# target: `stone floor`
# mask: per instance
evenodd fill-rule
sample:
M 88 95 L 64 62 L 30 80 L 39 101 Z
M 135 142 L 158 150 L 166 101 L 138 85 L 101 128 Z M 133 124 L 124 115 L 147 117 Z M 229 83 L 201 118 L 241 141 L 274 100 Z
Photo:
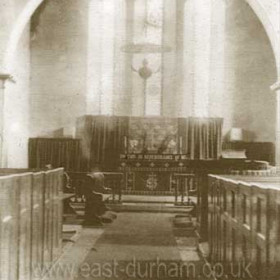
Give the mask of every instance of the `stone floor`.
M 109 279 L 177 279 L 204 279 L 202 276 L 202 268 L 205 263 L 198 251 L 198 243 L 193 228 L 184 225 L 184 216 L 175 213 L 121 212 L 112 224 L 107 224 L 100 228 L 85 228 L 75 225 L 69 225 L 63 229 L 68 230 L 69 234 L 65 236 L 65 249 L 63 254 L 59 260 L 47 274 L 44 279 L 52 280 Z M 77 233 L 71 236 L 71 229 L 76 229 Z M 179 217 L 180 223 L 173 222 Z

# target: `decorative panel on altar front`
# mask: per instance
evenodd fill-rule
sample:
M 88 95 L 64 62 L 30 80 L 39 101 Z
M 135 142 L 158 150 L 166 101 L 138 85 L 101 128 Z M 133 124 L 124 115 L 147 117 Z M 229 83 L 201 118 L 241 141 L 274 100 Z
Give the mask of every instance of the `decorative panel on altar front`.
M 125 191 L 136 194 L 149 194 L 168 195 L 172 194 L 174 190 L 173 179 L 173 174 L 176 173 L 192 172 L 191 168 L 184 165 L 184 161 L 186 160 L 186 156 L 177 154 L 166 154 L 162 155 L 158 154 L 122 154 L 120 157 L 121 162 L 119 170 L 124 172 L 125 176 Z
M 147 153 L 170 154 L 174 154 L 178 153 L 178 120 L 174 118 L 154 118 L 130 118 L 129 121 L 128 149 L 128 153 L 136 153 L 138 154 L 143 153 Z
M 141 191 L 145 190 L 148 191 L 167 192 L 172 191 L 172 173 L 168 172 L 161 172 L 159 171 L 155 172 L 151 171 L 153 172 L 135 172 L 135 186 L 134 190 L 137 191 Z

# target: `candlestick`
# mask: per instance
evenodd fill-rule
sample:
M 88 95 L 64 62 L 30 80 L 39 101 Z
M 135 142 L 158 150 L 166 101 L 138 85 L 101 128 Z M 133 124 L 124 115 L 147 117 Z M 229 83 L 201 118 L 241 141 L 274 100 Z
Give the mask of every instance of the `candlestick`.
M 127 138 L 128 137 L 124 136 L 124 148 L 126 154 L 127 152 Z
M 179 153 L 182 154 L 182 136 L 180 136 L 179 139 Z

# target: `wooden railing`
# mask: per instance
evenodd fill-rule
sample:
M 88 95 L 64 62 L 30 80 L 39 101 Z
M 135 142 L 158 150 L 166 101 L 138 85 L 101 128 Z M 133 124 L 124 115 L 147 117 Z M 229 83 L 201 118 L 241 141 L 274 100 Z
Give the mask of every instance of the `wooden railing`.
M 174 190 L 175 198 L 175 205 L 190 205 L 191 201 L 190 196 L 196 194 L 197 187 L 196 184 L 195 176 L 194 174 L 182 173 L 175 173 L 173 176 L 174 181 L 175 185 L 175 192 Z
M 280 177 L 250 177 L 220 176 L 209 175 L 209 185 L 208 208 L 209 212 L 208 223 L 208 239 L 210 252 L 209 259 L 214 264 L 220 262 L 228 266 L 234 264 L 237 266 L 246 261 L 250 268 L 250 272 L 255 279 L 280 279 L 280 192 Z
M 18 174 L 12 174 L 8 175 L 9 170 L 0 171 L 0 220 L 1 224 L 0 235 L 0 280 L 23 279 L 40 279 L 46 271 L 61 254 L 62 246 L 62 195 L 63 169 L 58 169 L 39 172 L 30 172 Z
M 120 203 L 122 198 L 122 190 L 124 187 L 123 173 L 119 172 L 103 172 L 103 173 L 105 177 L 105 187 L 112 189 L 112 194 L 111 192 L 112 198 L 112 203 Z M 80 202 L 84 203 L 85 202 L 84 191 L 83 189 L 85 180 L 88 173 L 84 172 L 69 172 L 68 174 L 71 179 L 71 185 L 73 186 L 75 193 L 75 197 L 73 197 L 72 202 Z

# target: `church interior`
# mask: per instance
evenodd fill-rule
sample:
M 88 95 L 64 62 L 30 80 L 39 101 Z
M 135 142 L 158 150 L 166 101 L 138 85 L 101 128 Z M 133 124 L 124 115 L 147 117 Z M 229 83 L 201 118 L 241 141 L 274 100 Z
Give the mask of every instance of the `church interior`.
M 278 280 L 280 276 L 280 32 L 280 0 L 0 0 L 0 274 L 1 280 L 122 279 L 173 279 L 216 280 L 233 279 Z

